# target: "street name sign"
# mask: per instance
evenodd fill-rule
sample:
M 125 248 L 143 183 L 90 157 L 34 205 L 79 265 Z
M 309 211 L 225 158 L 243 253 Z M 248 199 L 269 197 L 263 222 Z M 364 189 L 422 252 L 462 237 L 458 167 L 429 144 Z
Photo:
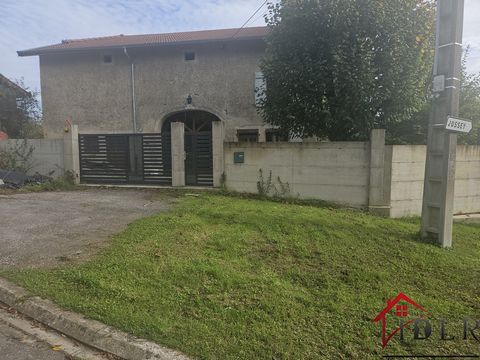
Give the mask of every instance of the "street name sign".
M 453 132 L 469 133 L 472 129 L 472 122 L 468 120 L 456 118 L 454 117 L 448 117 L 446 126 L 445 127 L 446 130 L 455 131 Z

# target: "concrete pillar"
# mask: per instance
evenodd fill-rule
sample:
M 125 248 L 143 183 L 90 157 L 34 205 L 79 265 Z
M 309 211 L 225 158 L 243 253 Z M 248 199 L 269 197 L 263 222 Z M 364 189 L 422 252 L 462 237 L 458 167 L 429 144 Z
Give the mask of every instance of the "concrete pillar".
M 222 176 L 224 172 L 224 137 L 225 139 L 224 130 L 224 123 L 221 121 L 213 121 L 212 124 L 212 144 L 213 166 L 213 187 L 220 187 L 222 184 Z
M 180 187 L 185 186 L 185 158 L 184 135 L 184 123 L 180 122 L 171 122 L 171 143 L 172 165 L 172 186 L 176 187 Z
M 76 184 L 80 184 L 80 169 L 79 148 L 79 144 L 78 140 L 79 132 L 78 125 L 72 125 L 69 132 L 64 134 L 64 170 L 72 172 Z
M 445 129 L 448 117 L 458 115 L 460 90 L 461 85 L 463 24 L 464 8 L 464 0 L 451 1 L 447 0 L 437 0 L 437 26 L 435 58 L 433 72 L 434 78 L 441 84 L 434 94 L 429 124 L 422 210 L 421 234 L 423 238 L 434 238 L 442 247 L 451 247 L 453 220 L 457 135 Z
M 369 189 L 369 211 L 370 211 L 379 215 L 388 216 L 389 214 L 389 205 L 387 201 L 385 185 L 385 129 L 372 129 L 370 137 L 370 166 Z

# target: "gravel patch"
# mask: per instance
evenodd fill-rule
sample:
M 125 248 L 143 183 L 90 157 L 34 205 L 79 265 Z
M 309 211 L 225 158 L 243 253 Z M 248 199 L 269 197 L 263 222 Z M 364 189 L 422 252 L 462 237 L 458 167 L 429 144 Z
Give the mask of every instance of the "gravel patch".
M 52 267 L 71 262 L 80 262 L 86 260 L 107 244 L 112 234 L 122 231 L 128 224 L 137 219 L 167 210 L 174 199 L 172 195 L 153 190 L 123 189 L 97 189 L 93 188 L 79 191 L 26 193 L 9 195 L 0 195 L 0 268 L 23 267 Z

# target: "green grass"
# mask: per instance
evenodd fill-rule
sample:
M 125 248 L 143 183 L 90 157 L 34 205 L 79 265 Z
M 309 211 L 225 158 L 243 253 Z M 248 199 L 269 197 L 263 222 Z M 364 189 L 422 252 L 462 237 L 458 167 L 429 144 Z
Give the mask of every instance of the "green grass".
M 73 190 L 82 189 L 83 187 L 74 184 L 73 182 L 63 178 L 59 178 L 44 183 L 32 185 L 28 185 L 22 188 L 21 191 L 30 192 L 55 191 L 69 191 Z
M 112 246 L 87 264 L 60 269 L 15 271 L 3 274 L 37 294 L 51 298 L 59 304 L 139 336 L 144 337 L 202 359 L 362 359 L 377 358 L 384 353 L 445 353 L 480 352 L 480 344 L 470 341 L 439 342 L 437 324 L 432 339 L 401 344 L 396 341 L 383 353 L 380 344 L 380 325 L 371 321 L 384 306 L 386 299 L 402 291 L 426 308 L 433 317 L 442 317 L 455 322 L 447 331 L 459 331 L 464 315 L 480 316 L 480 225 L 456 224 L 454 228 L 454 249 L 447 250 L 419 241 L 417 234 L 419 226 L 416 219 L 396 220 L 379 218 L 356 211 L 235 198 L 213 194 L 203 194 L 197 197 L 184 197 L 172 211 L 136 221 L 120 234 L 113 237 Z

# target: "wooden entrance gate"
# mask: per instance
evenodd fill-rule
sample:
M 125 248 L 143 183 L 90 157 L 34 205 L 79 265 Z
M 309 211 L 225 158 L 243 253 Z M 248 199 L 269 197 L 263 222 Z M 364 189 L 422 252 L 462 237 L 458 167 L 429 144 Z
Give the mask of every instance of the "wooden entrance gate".
M 80 183 L 121 184 L 139 184 L 172 185 L 171 142 L 171 134 L 166 132 L 161 134 L 79 134 L 80 171 Z
M 210 117 L 198 116 L 191 116 L 186 118 L 184 122 L 185 126 L 185 152 L 186 156 L 185 161 L 185 182 L 187 186 L 213 186 L 213 165 L 212 142 L 212 121 Z
M 185 150 L 186 156 L 185 163 L 186 185 L 193 186 L 213 186 L 213 167 L 212 144 L 212 136 L 211 132 L 201 133 L 189 133 L 185 132 Z
M 162 132 L 171 132 L 171 126 L 172 122 L 180 122 L 184 123 L 184 140 L 185 162 L 185 184 L 188 186 L 213 186 L 213 161 L 212 138 L 212 123 L 219 120 L 217 116 L 205 111 L 193 110 L 175 113 L 167 118 L 162 125 Z

